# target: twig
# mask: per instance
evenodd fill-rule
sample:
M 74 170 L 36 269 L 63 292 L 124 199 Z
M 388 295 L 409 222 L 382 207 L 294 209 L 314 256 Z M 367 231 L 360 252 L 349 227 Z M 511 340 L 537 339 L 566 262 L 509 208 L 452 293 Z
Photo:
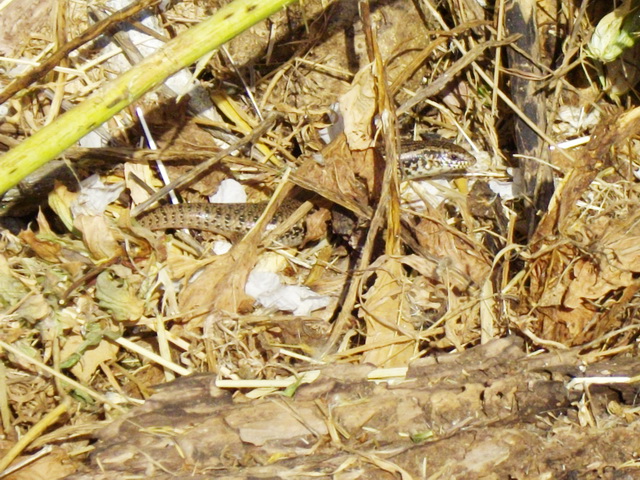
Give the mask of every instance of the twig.
M 178 189 L 199 176 L 221 160 L 223 158 L 233 153 L 247 144 L 254 142 L 268 130 L 279 116 L 274 113 L 269 116 L 257 127 L 252 132 L 225 149 L 188 172 L 160 189 L 132 210 L 131 216 L 136 217 L 151 205 L 172 191 Z
M 63 152 L 77 141 L 139 98 L 145 93 L 161 84 L 170 76 L 265 18 L 296 1 L 294 0 L 235 0 L 220 9 L 212 16 L 174 38 L 153 54 L 94 93 L 80 104 L 37 132 L 0 158 L 0 194 L 19 183 L 23 178 Z
M 90 41 L 96 38 L 114 26 L 134 16 L 143 10 L 160 1 L 158 0 L 141 0 L 116 12 L 112 15 L 92 25 L 77 37 L 62 46 L 39 65 L 34 67 L 27 73 L 14 80 L 0 94 L 0 104 L 4 103 L 16 93 L 32 84 L 32 83 L 41 79 L 73 51 Z
M 396 110 L 396 115 L 400 115 L 407 112 L 414 106 L 426 99 L 431 97 L 441 91 L 453 78 L 457 74 L 477 59 L 486 49 L 504 46 L 508 45 L 516 40 L 521 36 L 516 34 L 501 40 L 494 40 L 485 42 L 478 45 L 473 48 L 466 53 L 435 81 L 420 90 Z

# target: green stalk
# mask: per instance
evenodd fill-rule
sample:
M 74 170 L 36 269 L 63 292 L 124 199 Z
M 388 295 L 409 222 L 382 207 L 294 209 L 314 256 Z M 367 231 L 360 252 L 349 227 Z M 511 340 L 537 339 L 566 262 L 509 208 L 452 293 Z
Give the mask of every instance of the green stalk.
M 168 42 L 152 55 L 101 88 L 76 107 L 70 110 L 0 157 L 0 195 L 18 183 L 26 176 L 56 157 L 85 135 L 96 128 L 151 89 L 159 85 L 168 77 L 193 63 L 212 50 L 219 47 L 251 26 L 297 0 L 236 0 L 217 11 L 214 15 Z

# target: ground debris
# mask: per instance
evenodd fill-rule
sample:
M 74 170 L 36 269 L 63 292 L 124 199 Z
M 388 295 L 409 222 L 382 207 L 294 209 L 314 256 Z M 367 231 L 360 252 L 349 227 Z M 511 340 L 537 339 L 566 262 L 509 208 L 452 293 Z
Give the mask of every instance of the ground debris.
M 530 478 L 532 474 L 558 478 L 570 471 L 582 478 L 616 468 L 625 471 L 621 466 L 640 446 L 637 434 L 640 424 L 635 415 L 626 419 L 603 408 L 591 409 L 593 425 L 579 425 L 579 409 L 585 392 L 567 389 L 567 382 L 577 375 L 584 376 L 606 371 L 608 376 L 623 376 L 639 369 L 639 361 L 593 363 L 583 374 L 577 349 L 561 355 L 547 354 L 528 356 L 519 338 L 510 336 L 454 355 L 425 359 L 410 366 L 407 376 L 390 384 L 370 382 L 373 367 L 334 364 L 323 368 L 317 381 L 300 387 L 292 399 L 278 395 L 255 400 L 217 388 L 215 375 L 195 375 L 162 386 L 146 403 L 102 429 L 92 459 L 93 468 L 68 479 L 116 478 L 123 474 L 143 474 L 161 478 L 191 474 L 241 478 L 284 476 L 331 478 L 340 468 L 364 478 L 383 478 L 401 470 L 418 479 L 423 471 L 438 478 L 506 478 Z M 616 383 L 589 389 L 590 404 L 603 406 L 616 402 L 619 413 L 633 401 Z

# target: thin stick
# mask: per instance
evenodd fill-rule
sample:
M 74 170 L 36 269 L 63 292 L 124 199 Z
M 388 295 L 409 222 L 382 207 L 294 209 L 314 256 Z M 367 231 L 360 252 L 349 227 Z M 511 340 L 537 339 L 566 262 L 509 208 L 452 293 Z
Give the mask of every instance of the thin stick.
M 26 435 L 22 436 L 18 442 L 0 459 L 0 475 L 3 475 L 4 470 L 10 465 L 12 461 L 50 426 L 58 421 L 59 417 L 65 413 L 71 405 L 70 397 L 66 397 L 58 406 L 49 412 L 28 431 Z
M 141 213 L 148 207 L 168 193 L 181 187 L 205 172 L 223 158 L 231 154 L 245 145 L 254 142 L 264 133 L 269 129 L 277 118 L 277 114 L 272 114 L 252 132 L 244 137 L 234 144 L 228 147 L 209 159 L 201 163 L 186 174 L 174 180 L 157 191 L 146 200 L 132 210 L 131 216 L 135 217 Z
M 54 68 L 73 51 L 101 35 L 107 30 L 137 14 L 141 11 L 151 6 L 160 0 L 141 0 L 130 5 L 116 12 L 112 15 L 92 25 L 81 34 L 65 44 L 52 54 L 48 58 L 25 74 L 19 77 L 9 84 L 0 94 L 0 105 L 6 101 L 19 91 L 27 87 L 34 82 L 41 79 L 50 71 Z
M 160 85 L 165 79 L 185 67 L 189 66 L 211 50 L 215 49 L 261 20 L 290 4 L 296 0 L 236 0 L 221 8 L 212 16 L 168 42 L 160 49 L 126 72 L 104 86 L 79 105 L 59 117 L 0 158 L 0 195 L 19 183 L 26 176 L 57 156 L 77 141 L 139 98 L 146 92 Z
M 471 64 L 488 48 L 499 47 L 507 45 L 515 41 L 520 36 L 516 34 L 509 37 L 503 40 L 493 40 L 481 43 L 464 54 L 462 58 L 457 61 L 436 80 L 425 87 L 420 89 L 416 94 L 399 107 L 396 111 L 396 115 L 400 115 L 407 112 L 414 106 L 424 100 L 433 96 L 445 88 L 455 75 Z
M 101 394 L 77 382 L 65 375 L 43 363 L 27 355 L 17 348 L 13 347 L 0 339 L 0 347 L 28 362 L 51 375 L 68 384 L 72 387 L 81 391 L 99 401 L 110 406 L 122 413 L 127 412 L 122 407 L 114 403 Z

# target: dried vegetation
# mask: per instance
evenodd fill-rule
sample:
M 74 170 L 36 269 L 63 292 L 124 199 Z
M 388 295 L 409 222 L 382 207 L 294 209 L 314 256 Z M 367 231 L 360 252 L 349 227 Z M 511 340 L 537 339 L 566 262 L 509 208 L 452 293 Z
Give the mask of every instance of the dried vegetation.
M 521 11 L 527 1 L 483 8 L 475 0 L 368 2 L 307 0 L 253 27 L 179 77 L 132 104 L 77 145 L 2 197 L 0 248 L 0 447 L 6 468 L 17 454 L 34 461 L 6 478 L 64 478 L 119 478 L 124 472 L 161 478 L 261 477 L 438 478 L 528 478 L 601 478 L 608 473 L 637 474 L 636 352 L 640 229 L 638 165 L 637 47 L 618 41 L 619 56 L 592 40 L 596 26 L 610 10 L 606 2 L 539 2 L 534 21 Z M 0 150 L 7 151 L 148 54 L 216 10 L 217 2 L 184 1 L 116 26 L 95 39 L 81 36 L 111 10 L 82 1 L 26 0 L 0 10 L 0 97 L 28 65 L 44 62 L 69 39 L 86 38 L 48 71 L 41 72 L 0 103 Z M 184 201 L 204 202 L 230 177 L 243 183 L 249 202 L 271 201 L 257 227 L 221 255 L 212 254 L 220 237 L 206 232 L 151 232 L 134 221 L 144 202 L 160 187 L 164 169 Z M 395 170 L 402 141 L 434 134 L 464 146 L 478 161 L 465 175 L 402 183 Z M 287 196 L 305 201 L 289 223 L 307 218 L 307 241 L 296 249 L 277 245 L 278 232 L 262 234 L 270 218 Z M 255 271 L 278 275 L 264 278 L 306 288 L 279 293 L 290 305 L 248 294 L 245 287 Z M 627 1 L 616 13 L 630 24 L 636 16 Z M 140 117 L 144 117 L 156 148 L 147 148 Z M 53 445 L 53 452 L 32 460 L 42 446 Z M 204 371 L 161 387 L 152 397 L 155 385 Z M 218 153 L 231 145 L 233 156 Z

